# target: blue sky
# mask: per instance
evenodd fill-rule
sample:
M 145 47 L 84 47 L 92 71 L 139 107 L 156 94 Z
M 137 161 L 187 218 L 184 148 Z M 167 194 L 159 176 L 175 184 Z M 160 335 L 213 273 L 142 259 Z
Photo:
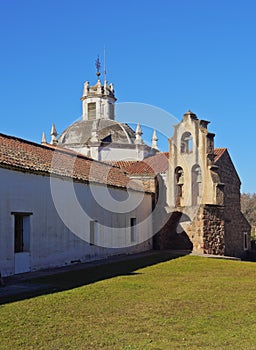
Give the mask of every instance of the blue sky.
M 156 1 L 144 0 L 117 1 L 57 0 L 0 0 L 0 107 L 1 125 L 0 132 L 40 142 L 42 130 L 49 134 L 52 121 L 60 132 L 81 116 L 81 105 L 80 98 L 84 81 L 88 80 L 94 84 L 96 80 L 94 63 L 98 53 L 103 59 L 103 47 L 107 48 L 107 72 L 109 81 L 114 83 L 118 102 L 136 102 L 150 104 L 167 111 L 178 119 L 190 108 L 201 119 L 211 120 L 209 129 L 216 133 L 215 146 L 228 148 L 242 181 L 242 192 L 256 192 L 255 132 L 256 126 L 256 44 L 256 2 L 252 0 L 160 0 Z

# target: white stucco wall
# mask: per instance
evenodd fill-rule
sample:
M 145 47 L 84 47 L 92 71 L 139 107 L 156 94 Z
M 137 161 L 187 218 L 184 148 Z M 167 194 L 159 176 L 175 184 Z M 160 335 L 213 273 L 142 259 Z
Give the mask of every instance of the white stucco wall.
M 113 147 L 113 145 L 101 147 L 95 146 L 91 147 L 85 145 L 80 146 L 72 146 L 64 147 L 84 155 L 93 159 L 103 161 L 134 160 L 139 161 L 144 159 L 149 154 L 146 150 L 141 147 L 134 147 L 134 144 L 130 147 L 126 145 L 123 147 L 118 145 Z
M 123 189 L 109 188 L 99 185 L 91 185 L 80 183 L 76 183 L 58 178 L 53 179 L 52 184 L 50 177 L 14 171 L 0 168 L 0 174 L 1 178 L 0 187 L 1 198 L 0 203 L 0 270 L 3 276 L 15 274 L 15 259 L 14 246 L 14 212 L 29 213 L 30 231 L 30 238 L 29 261 L 31 271 L 70 264 L 75 261 L 83 262 L 123 253 L 132 253 L 152 249 L 151 195 L 130 191 L 128 195 Z M 96 220 L 98 225 L 96 241 L 98 246 L 89 244 L 90 230 L 90 224 L 91 220 Z M 136 218 L 136 242 L 131 243 L 130 218 Z

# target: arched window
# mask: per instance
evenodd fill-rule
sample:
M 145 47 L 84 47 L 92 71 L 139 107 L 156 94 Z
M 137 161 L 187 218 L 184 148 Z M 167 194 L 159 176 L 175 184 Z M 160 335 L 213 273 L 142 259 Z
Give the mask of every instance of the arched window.
M 191 172 L 192 186 L 191 190 L 192 198 L 192 206 L 200 204 L 200 202 L 202 194 L 202 174 L 200 166 L 196 164 L 196 165 L 193 166 Z
M 193 150 L 193 141 L 192 136 L 190 132 L 186 132 L 182 135 L 181 140 L 180 152 L 183 153 L 191 153 Z
M 181 199 L 183 195 L 184 176 L 184 173 L 182 168 L 181 167 L 177 167 L 175 170 L 175 178 L 176 184 L 175 188 L 176 194 L 176 206 L 180 206 L 181 204 Z

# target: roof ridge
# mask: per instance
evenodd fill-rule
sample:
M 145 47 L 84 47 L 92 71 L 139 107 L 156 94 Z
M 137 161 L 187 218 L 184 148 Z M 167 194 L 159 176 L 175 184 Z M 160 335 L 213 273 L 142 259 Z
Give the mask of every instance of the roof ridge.
M 4 134 L 5 133 L 0 133 L 0 137 L 16 140 L 20 141 L 21 142 L 28 144 L 30 144 L 42 147 L 44 148 L 45 145 L 43 145 L 34 141 L 27 140 L 16 136 Z

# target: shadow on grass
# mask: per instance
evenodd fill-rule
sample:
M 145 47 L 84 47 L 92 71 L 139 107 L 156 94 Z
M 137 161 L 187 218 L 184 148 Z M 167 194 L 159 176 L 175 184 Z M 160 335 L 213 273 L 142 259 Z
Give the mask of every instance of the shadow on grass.
M 8 283 L 8 277 L 6 280 L 6 287 L 0 288 L 0 304 L 3 304 L 35 297 L 36 296 L 44 295 L 58 292 L 75 288 L 118 276 L 126 276 L 139 274 L 136 270 L 180 257 L 188 254 L 191 252 L 179 251 L 174 252 L 172 251 L 154 251 L 136 256 L 131 256 L 115 258 L 108 260 L 104 260 L 99 262 L 95 262 L 96 266 L 92 266 L 92 264 L 82 264 L 53 271 L 43 272 L 41 276 L 39 271 L 39 276 L 27 275 L 19 280 L 19 276 L 15 282 L 15 277 L 11 277 Z

